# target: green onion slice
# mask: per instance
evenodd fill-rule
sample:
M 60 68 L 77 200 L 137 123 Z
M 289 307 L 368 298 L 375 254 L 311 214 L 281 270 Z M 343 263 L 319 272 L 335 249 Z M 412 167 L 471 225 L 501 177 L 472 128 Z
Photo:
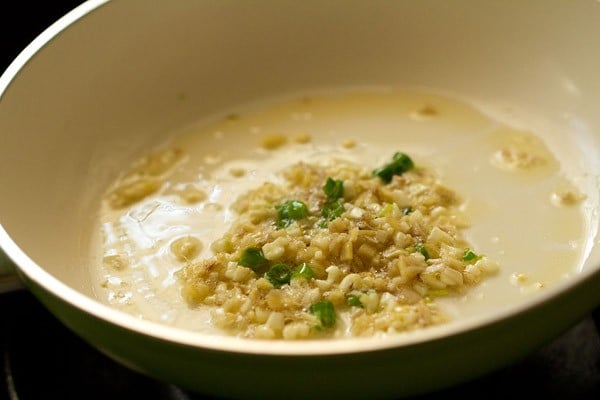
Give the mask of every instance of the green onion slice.
M 347 296 L 346 301 L 348 306 L 355 307 L 364 308 L 364 306 L 360 300 L 359 296 L 352 294 L 351 294 Z
M 273 265 L 265 275 L 265 276 L 273 286 L 278 288 L 285 284 L 289 284 L 292 276 L 292 272 L 291 268 L 287 265 L 283 263 L 278 263 Z
M 478 255 L 468 248 L 465 248 L 464 251 L 462 259 L 464 261 L 469 263 L 474 262 L 482 258 L 482 255 Z
M 239 264 L 243 266 L 251 269 L 256 272 L 260 269 L 268 264 L 268 260 L 264 256 L 262 250 L 254 247 L 249 247 L 244 250 L 240 258 Z
M 297 200 L 290 200 L 275 206 L 278 214 L 277 228 L 284 228 L 289 226 L 295 221 L 300 220 L 308 216 L 309 213 L 307 205 L 301 201 Z
M 414 168 L 414 164 L 411 158 L 407 155 L 400 152 L 395 153 L 391 162 L 386 164 L 382 167 L 378 168 L 373 171 L 373 175 L 378 177 L 382 179 L 385 183 L 390 183 L 394 175 L 401 175 L 405 172 Z
M 415 250 L 419 252 L 424 256 L 425 260 L 427 260 L 431 257 L 430 256 L 427 250 L 423 244 L 419 242 L 415 244 Z
M 324 186 L 323 185 L 323 190 L 327 197 L 331 200 L 336 200 L 339 198 L 343 197 L 344 191 L 343 184 L 343 180 L 336 180 L 330 177 L 328 177 L 326 182 Z
M 329 328 L 334 326 L 336 322 L 336 316 L 334 307 L 332 302 L 326 300 L 315 303 L 310 306 L 310 312 L 314 315 L 319 319 L 319 325 L 317 325 L 317 329 Z
M 341 216 L 345 210 L 342 201 L 338 199 L 338 200 L 327 202 L 324 205 L 321 214 L 326 221 L 330 221 Z
M 308 263 L 302 263 L 295 268 L 292 274 L 291 279 L 300 278 L 306 279 L 310 279 L 314 276 L 314 272 Z

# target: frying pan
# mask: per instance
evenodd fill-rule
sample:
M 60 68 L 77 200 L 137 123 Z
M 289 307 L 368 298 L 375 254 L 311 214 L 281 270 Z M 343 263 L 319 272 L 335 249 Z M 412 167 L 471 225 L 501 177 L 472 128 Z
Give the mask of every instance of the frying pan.
M 472 0 L 403 2 L 373 1 L 290 1 L 181 0 L 165 2 L 89 0 L 53 24 L 22 51 L 0 78 L 0 188 L 0 245 L 11 261 L 21 283 L 69 328 L 103 352 L 132 369 L 188 389 L 235 398 L 323 397 L 384 398 L 421 394 L 469 380 L 510 363 L 552 339 L 600 305 L 600 255 L 597 236 L 600 106 L 600 5 L 597 1 L 481 2 Z M 555 126 L 551 139 L 565 151 L 565 170 L 579 176 L 587 197 L 584 207 L 589 215 L 585 259 L 570 278 L 513 307 L 506 307 L 474 318 L 410 335 L 375 339 L 323 340 L 296 342 L 266 342 L 193 332 L 136 318 L 106 305 L 94 296 L 90 275 L 89 234 L 102 192 L 130 160 L 163 140 L 167 132 L 236 104 L 315 87 L 357 85 L 427 86 L 470 99 L 527 110 Z

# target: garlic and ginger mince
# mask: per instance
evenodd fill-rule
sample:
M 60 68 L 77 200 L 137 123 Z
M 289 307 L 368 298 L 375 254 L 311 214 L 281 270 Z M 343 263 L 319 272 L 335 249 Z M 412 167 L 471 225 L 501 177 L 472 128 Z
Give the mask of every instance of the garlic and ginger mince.
M 333 160 L 323 165 L 299 163 L 284 170 L 282 184 L 266 183 L 240 197 L 231 207 L 238 214 L 229 231 L 212 245 L 214 257 L 186 264 L 182 271 L 184 297 L 189 303 L 216 307 L 211 318 L 217 326 L 249 337 L 299 339 L 329 334 L 336 329 L 344 329 L 356 336 L 371 335 L 378 331 L 391 332 L 436 324 L 446 320 L 435 304 L 435 297 L 458 294 L 498 268 L 494 262 L 474 252 L 461 236 L 463 220 L 458 209 L 460 202 L 455 193 L 443 186 L 425 169 L 416 166 L 408 155 L 397 152 L 389 163 L 373 171 L 356 164 Z M 345 314 L 345 321 L 338 321 L 340 312 Z
M 584 220 L 579 206 L 586 198 L 560 174 L 559 163 L 541 139 L 529 132 L 514 129 L 455 101 L 431 95 L 382 92 L 307 97 L 235 114 L 175 136 L 166 148 L 156 150 L 133 165 L 107 192 L 101 215 L 103 261 L 95 275 L 100 296 L 109 303 L 137 316 L 195 330 L 226 333 L 249 338 L 285 340 L 393 334 L 450 322 L 463 315 L 472 315 L 516 301 L 567 276 L 580 261 Z M 521 232 L 526 240 L 515 238 L 512 232 Z

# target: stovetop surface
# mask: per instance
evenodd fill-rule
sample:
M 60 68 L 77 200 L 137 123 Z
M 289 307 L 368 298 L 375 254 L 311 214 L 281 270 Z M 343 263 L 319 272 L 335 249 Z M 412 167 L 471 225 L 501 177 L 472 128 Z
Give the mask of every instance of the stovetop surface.
M 136 373 L 111 360 L 76 336 L 58 321 L 27 290 L 13 293 L 0 295 L 0 353 L 2 357 L 0 384 L 0 399 L 16 400 L 49 399 L 129 399 L 160 400 L 164 399 L 193 400 L 212 398 L 198 393 L 192 394 L 173 386 Z M 419 400 L 456 398 L 499 399 L 517 397 L 524 392 L 541 399 L 600 399 L 600 310 L 584 319 L 561 336 L 513 365 L 463 385 L 419 398 Z M 3 9 L 4 24 L 0 24 L 0 67 L 6 68 L 22 49 L 48 26 L 81 2 L 73 0 L 55 0 L 32 4 L 28 2 L 11 2 L 11 7 Z

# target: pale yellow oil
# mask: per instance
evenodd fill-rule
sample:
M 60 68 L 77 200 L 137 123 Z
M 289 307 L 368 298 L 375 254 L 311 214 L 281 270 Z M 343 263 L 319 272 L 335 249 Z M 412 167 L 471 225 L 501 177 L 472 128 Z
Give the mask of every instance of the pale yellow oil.
M 165 146 L 183 149 L 187 156 L 171 173 L 162 192 L 147 198 L 126 210 L 101 209 L 98 232 L 104 236 L 104 245 L 95 252 L 128 254 L 128 265 L 119 270 L 100 265 L 93 273 L 97 296 L 105 302 L 142 318 L 200 331 L 210 331 L 207 311 L 189 308 L 180 297 L 176 271 L 183 265 L 169 251 L 170 242 L 182 236 L 193 235 L 203 242 L 200 258 L 210 255 L 210 243 L 223 234 L 235 216 L 228 206 L 237 196 L 267 180 L 277 179 L 277 171 L 297 161 L 319 161 L 335 158 L 352 160 L 373 168 L 383 165 L 397 150 L 409 154 L 417 164 L 434 170 L 444 184 L 453 189 L 462 197 L 470 225 L 464 234 L 477 253 L 485 254 L 499 263 L 500 271 L 494 276 L 486 279 L 459 298 L 435 299 L 455 321 L 468 316 L 483 315 L 522 302 L 575 273 L 583 263 L 587 224 L 581 204 L 558 206 L 550 200 L 553 192 L 573 185 L 563 172 L 562 161 L 544 144 L 542 132 L 515 127 L 483 113 L 473 106 L 452 98 L 426 93 L 389 90 L 365 90 L 305 95 L 281 100 L 263 101 L 224 111 L 221 115 L 173 133 Z M 493 162 L 495 152 L 511 146 L 533 152 L 546 162 L 531 169 L 513 170 L 500 167 Z M 188 204 L 175 194 L 191 186 L 207 195 L 203 200 Z M 284 135 L 288 142 L 275 149 L 264 149 L 260 144 L 267 135 Z

